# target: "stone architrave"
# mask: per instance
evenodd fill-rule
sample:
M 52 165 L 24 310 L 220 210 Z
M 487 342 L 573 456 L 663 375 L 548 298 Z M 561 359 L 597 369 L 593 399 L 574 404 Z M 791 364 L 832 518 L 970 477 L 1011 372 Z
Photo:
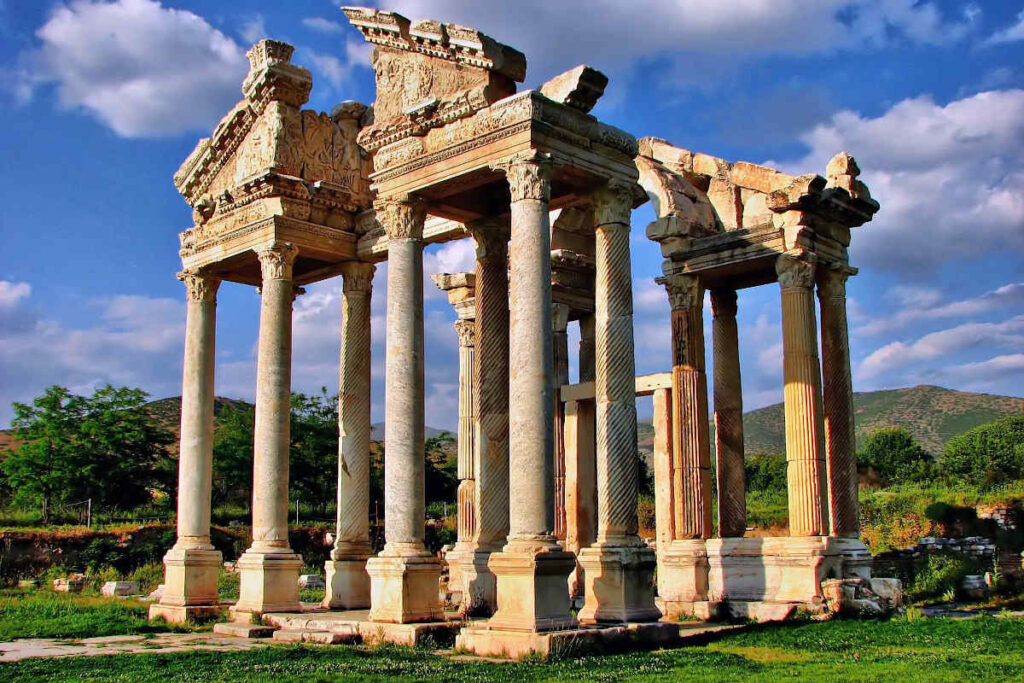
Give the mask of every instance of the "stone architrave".
M 159 603 L 150 607 L 150 618 L 160 616 L 170 623 L 184 623 L 218 611 L 217 577 L 223 556 L 210 544 L 210 525 L 214 407 L 214 386 L 216 307 L 216 295 L 221 280 L 196 272 L 182 272 L 178 277 L 185 283 L 187 292 L 186 325 L 178 473 L 177 541 L 164 557 L 165 573 L 164 590 Z
M 371 554 L 369 530 L 369 488 L 371 429 L 371 298 L 375 265 L 353 261 L 343 264 L 341 345 L 339 365 L 337 511 L 335 541 L 325 568 L 327 586 L 323 606 L 329 609 L 363 609 L 370 607 L 370 582 L 365 563 Z
M 820 369 L 818 355 L 816 320 L 814 300 L 815 264 L 812 254 L 800 259 L 789 254 L 778 257 L 776 265 L 781 291 L 785 386 L 784 390 L 790 535 L 795 537 L 824 536 L 829 534 L 826 486 L 826 467 L 824 457 L 824 432 Z
M 298 577 L 302 558 L 290 548 L 288 538 L 288 470 L 290 417 L 292 305 L 298 291 L 292 282 L 292 268 L 299 250 L 289 243 L 275 242 L 256 250 L 262 273 L 260 329 L 259 335 L 255 416 L 252 521 L 253 544 L 239 559 L 236 565 L 241 575 L 239 600 L 231 609 L 233 621 L 248 622 L 267 612 L 299 610 Z
M 488 623 L 489 629 L 535 632 L 572 627 L 576 624 L 570 612 L 567 578 L 575 565 L 575 557 L 561 549 L 553 534 L 554 522 L 553 431 L 554 383 L 552 357 L 552 327 L 549 214 L 550 162 L 537 154 L 512 160 L 504 168 L 511 192 L 510 290 L 510 338 L 516 339 L 516 352 L 510 355 L 509 390 L 509 540 L 501 552 L 492 554 L 488 563 L 497 580 L 497 610 Z
M 443 616 L 439 595 L 440 562 L 424 546 L 425 503 L 423 305 L 422 262 L 425 206 L 414 198 L 384 200 L 376 211 L 388 237 L 385 438 L 385 546 L 381 553 L 367 562 L 367 571 L 371 579 L 371 621 L 395 623 L 440 620 Z
M 629 237 L 633 193 L 627 184 L 614 184 L 594 192 L 596 240 L 595 339 L 596 372 L 595 387 L 597 446 L 598 535 L 594 544 L 580 551 L 579 558 L 585 577 L 585 603 L 578 616 L 581 623 L 622 622 L 656 620 L 661 616 L 654 603 L 653 575 L 656 563 L 655 553 L 640 540 L 637 534 L 637 494 L 635 381 L 632 296 Z
M 704 540 L 711 536 L 712 524 L 709 430 L 703 325 L 703 285 L 696 276 L 674 275 L 663 279 L 670 299 L 673 355 L 672 388 L 672 497 L 674 517 L 674 540 L 660 555 L 664 576 L 659 578 L 662 600 L 668 615 L 691 614 L 697 611 L 696 603 L 707 601 L 708 562 Z
M 746 502 L 744 458 L 744 441 L 742 415 L 742 391 L 736 318 L 737 308 L 737 293 L 731 289 L 714 289 L 710 291 L 713 314 L 714 381 L 713 386 L 716 445 L 718 501 L 718 529 L 720 537 L 742 537 L 746 530 Z

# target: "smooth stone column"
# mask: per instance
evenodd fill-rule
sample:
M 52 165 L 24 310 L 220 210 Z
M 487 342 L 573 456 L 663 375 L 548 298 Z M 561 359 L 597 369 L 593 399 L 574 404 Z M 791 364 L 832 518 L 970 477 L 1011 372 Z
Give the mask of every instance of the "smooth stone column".
M 855 448 L 854 413 L 846 302 L 846 280 L 855 271 L 851 268 L 818 268 L 818 290 L 821 315 L 821 339 L 824 423 L 828 480 L 828 509 L 832 535 L 837 537 L 840 550 L 844 557 L 844 569 L 847 576 L 854 575 L 869 578 L 871 569 L 871 555 L 860 539 L 857 465 Z
M 194 272 L 183 272 L 177 276 L 186 284 L 187 294 L 185 344 L 178 471 L 177 541 L 164 557 L 165 572 L 164 591 L 159 603 L 150 607 L 150 618 L 163 617 L 168 623 L 183 623 L 218 611 L 217 578 L 223 555 L 210 544 L 210 526 L 214 408 L 214 372 L 215 360 L 216 296 L 221 280 Z
M 814 300 L 815 263 L 809 259 L 785 255 L 778 258 L 776 268 L 781 289 L 785 387 L 784 391 L 785 411 L 790 535 L 796 537 L 821 536 L 829 533 L 826 501 L 826 469 L 824 457 L 824 432 L 820 369 L 817 345 L 817 329 Z
M 369 485 L 371 430 L 371 298 L 375 265 L 353 261 L 342 264 L 342 310 L 340 358 L 339 362 L 337 512 L 335 542 L 325 569 L 327 587 L 323 604 L 327 609 L 362 609 L 370 606 L 370 582 L 365 563 L 371 554 L 369 530 Z
M 510 302 L 510 338 L 515 340 L 515 352 L 510 355 L 509 390 L 509 537 L 503 551 L 491 555 L 489 566 L 497 578 L 497 611 L 489 622 L 489 628 L 533 632 L 570 627 L 576 624 L 570 613 L 567 578 L 575 565 L 575 556 L 562 550 L 554 536 L 554 413 L 554 381 L 553 370 L 549 206 L 549 161 L 537 155 L 514 160 L 504 167 L 511 191 Z
M 673 275 L 663 278 L 670 299 L 673 358 L 672 385 L 672 484 L 675 539 L 661 555 L 665 577 L 659 579 L 659 586 L 663 588 L 661 596 L 668 616 L 699 613 L 698 604 L 707 600 L 708 568 L 705 540 L 712 535 L 712 511 L 709 430 L 703 323 L 703 287 L 697 276 Z
M 563 547 L 568 551 L 575 553 L 592 544 L 597 539 L 597 493 L 595 448 L 596 444 L 595 427 L 595 408 L 593 400 L 572 400 L 565 403 L 564 426 L 566 510 L 566 536 Z M 569 579 L 570 595 L 574 598 L 583 596 L 585 591 L 584 571 L 580 565 Z
M 385 434 L 385 546 L 381 554 L 367 561 L 367 571 L 371 579 L 371 620 L 395 623 L 441 620 L 443 613 L 438 593 L 441 564 L 425 547 L 424 387 L 422 243 L 425 207 L 414 198 L 387 200 L 378 205 L 377 216 L 388 236 Z
M 746 517 L 744 439 L 742 416 L 742 392 L 736 316 L 737 310 L 737 292 L 730 289 L 714 289 L 710 291 L 713 314 L 714 381 L 713 385 L 716 444 L 718 502 L 718 532 L 720 537 L 742 537 L 746 530 Z
M 289 243 L 273 243 L 255 250 L 261 266 L 262 275 L 260 328 L 258 350 L 255 417 L 252 522 L 253 544 L 236 563 L 241 575 L 239 600 L 231 609 L 233 621 L 247 622 L 266 612 L 299 610 L 298 575 L 302 558 L 290 548 L 288 538 L 288 467 L 289 449 L 292 329 L 292 303 L 298 291 L 292 282 L 292 269 L 299 251 Z
M 658 595 L 665 595 L 667 591 L 664 585 L 667 572 L 662 566 L 662 560 L 675 538 L 675 524 L 673 487 L 672 418 L 672 393 L 670 388 L 656 389 L 653 394 L 653 417 L 652 421 L 654 430 L 653 463 L 655 494 L 655 507 L 656 539 L 658 562 Z
M 637 532 L 637 467 L 634 345 L 630 250 L 630 213 L 633 201 L 632 187 L 623 183 L 614 183 L 600 189 L 593 196 L 596 235 L 595 338 L 596 377 L 595 388 L 597 448 L 598 533 L 596 543 L 579 552 L 579 561 L 584 570 L 586 584 L 584 605 L 578 616 L 580 623 L 619 622 L 657 620 L 661 615 L 655 606 L 653 576 L 656 564 L 655 552 L 641 542 Z
M 555 536 L 563 541 L 566 537 L 566 490 L 564 430 L 564 420 L 565 412 L 560 396 L 560 387 L 569 383 L 568 344 L 567 326 L 568 322 L 569 306 L 565 304 L 553 303 L 552 308 L 553 329 L 552 334 L 555 387 L 554 405 L 555 471 Z

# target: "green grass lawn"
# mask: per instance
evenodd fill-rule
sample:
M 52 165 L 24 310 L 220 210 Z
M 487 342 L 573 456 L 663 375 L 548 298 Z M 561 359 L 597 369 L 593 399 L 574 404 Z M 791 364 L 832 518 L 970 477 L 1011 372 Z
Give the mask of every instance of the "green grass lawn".
M 167 625 L 148 623 L 147 618 L 148 606 L 136 600 L 107 598 L 91 595 L 55 593 L 46 589 L 36 590 L 0 589 L 0 641 L 8 641 L 20 638 L 83 638 L 97 636 L 146 633 L 171 630 Z
M 983 617 L 964 621 L 939 618 L 875 622 L 844 621 L 763 626 L 718 638 L 712 642 L 668 651 L 570 658 L 547 663 L 529 662 L 506 664 L 457 661 L 425 651 L 390 647 L 302 646 L 274 647 L 246 652 L 222 653 L 198 652 L 168 655 L 145 654 L 51 660 L 28 660 L 0 665 L 0 675 L 7 681 L 35 680 L 228 681 L 530 681 L 568 680 L 583 681 L 697 680 L 710 681 L 771 680 L 797 677 L 804 680 L 970 681 L 974 683 L 1024 679 L 1024 620 Z

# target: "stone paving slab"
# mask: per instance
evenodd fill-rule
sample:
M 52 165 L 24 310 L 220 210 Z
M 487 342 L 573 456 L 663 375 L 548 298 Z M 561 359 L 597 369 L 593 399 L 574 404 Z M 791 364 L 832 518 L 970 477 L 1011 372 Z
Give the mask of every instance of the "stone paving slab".
M 113 655 L 127 653 L 171 653 L 204 650 L 225 652 L 247 650 L 267 646 L 259 641 L 230 637 L 224 637 L 208 633 L 198 633 L 182 634 L 168 633 L 149 636 L 135 635 L 99 637 L 79 640 L 55 639 L 21 639 L 9 642 L 0 642 L 0 662 L 8 662 L 31 658 Z

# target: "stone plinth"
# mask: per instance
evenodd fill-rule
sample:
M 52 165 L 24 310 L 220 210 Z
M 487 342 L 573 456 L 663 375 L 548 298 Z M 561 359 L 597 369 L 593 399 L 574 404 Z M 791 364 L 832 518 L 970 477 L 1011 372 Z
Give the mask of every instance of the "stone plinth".
M 539 633 L 523 632 L 495 631 L 483 626 L 468 626 L 462 629 L 456 639 L 456 648 L 470 651 L 482 656 L 516 659 L 539 655 L 544 658 L 552 656 L 569 656 L 591 652 L 625 651 L 632 649 L 646 649 L 677 646 L 686 635 L 686 630 L 678 624 L 664 623 L 644 623 L 598 628 L 581 628 Z M 709 629 L 692 629 L 693 635 L 706 633 Z
M 217 589 L 217 577 L 223 559 L 220 551 L 172 548 L 165 555 L 163 561 L 165 569 L 164 590 L 159 603 L 150 606 L 149 618 L 162 617 L 167 623 L 180 624 L 189 621 L 199 621 L 222 612 Z
M 707 607 L 708 595 L 708 559 L 704 539 L 678 539 L 668 544 L 667 548 L 659 549 L 659 571 L 658 584 L 663 613 L 666 618 L 677 619 L 684 616 L 694 616 L 700 618 L 708 618 L 710 614 Z
M 493 631 L 535 632 L 571 628 L 577 624 L 570 614 L 567 578 L 575 566 L 575 555 L 562 551 L 555 543 L 512 542 L 499 553 L 492 553 L 489 562 L 489 568 L 497 578 L 497 612 L 487 623 L 487 628 Z
M 586 602 L 578 616 L 580 623 L 618 623 L 652 621 L 662 616 L 654 603 L 653 593 L 654 573 L 657 562 L 655 552 L 647 546 L 627 547 L 623 546 L 603 547 L 596 545 L 581 550 L 578 559 L 584 570 Z
M 391 557 L 382 555 L 368 559 L 365 568 L 371 579 L 371 604 L 370 619 L 376 622 L 399 623 L 438 621 L 443 620 L 443 610 L 439 598 L 439 586 L 441 563 L 432 556 Z
M 240 597 L 238 602 L 230 608 L 231 620 L 240 623 L 255 623 L 263 613 L 273 611 L 289 611 L 299 609 L 298 583 L 297 578 L 302 565 L 301 555 L 291 553 L 280 553 L 262 552 L 250 549 L 241 556 L 236 564 L 236 569 L 240 575 Z
M 368 556 L 338 560 L 329 560 L 325 562 L 325 581 L 327 585 L 323 606 L 332 609 L 356 609 L 370 607 L 370 578 L 366 568 Z

